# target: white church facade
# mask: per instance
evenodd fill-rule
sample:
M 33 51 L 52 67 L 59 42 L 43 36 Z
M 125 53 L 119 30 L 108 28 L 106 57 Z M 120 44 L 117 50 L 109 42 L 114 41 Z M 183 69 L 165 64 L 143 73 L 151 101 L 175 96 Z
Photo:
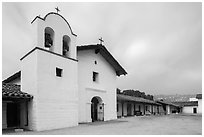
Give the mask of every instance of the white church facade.
M 38 131 L 55 129 L 76 126 L 80 123 L 98 121 L 105 121 L 117 118 L 117 109 L 116 82 L 117 76 L 126 75 L 127 73 L 102 44 L 77 46 L 76 44 L 77 36 L 72 30 L 69 24 L 64 17 L 59 14 L 54 12 L 50 12 L 43 18 L 38 16 L 32 21 L 33 37 L 35 48 L 30 51 L 20 59 L 21 61 L 21 70 L 13 76 L 9 77 L 6 81 L 13 85 L 4 84 L 5 86 L 5 93 L 2 98 L 2 115 L 3 119 L 1 127 L 6 128 L 10 125 L 31 130 Z M 18 121 L 14 121 L 11 114 L 8 117 L 8 112 L 12 107 L 15 108 L 14 103 L 18 109 L 14 112 L 9 113 L 17 113 Z M 19 90 L 16 94 L 11 97 L 8 90 L 11 90 L 6 86 L 11 86 L 16 87 L 15 90 Z M 25 102 L 24 100 L 23 91 L 30 95 Z M 21 93 L 23 95 L 15 101 L 15 98 Z

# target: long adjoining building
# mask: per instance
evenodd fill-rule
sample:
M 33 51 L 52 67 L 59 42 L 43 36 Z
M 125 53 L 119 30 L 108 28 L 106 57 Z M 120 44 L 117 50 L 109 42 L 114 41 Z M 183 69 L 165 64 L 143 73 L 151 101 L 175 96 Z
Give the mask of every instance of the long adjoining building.
M 164 101 L 157 101 L 146 99 L 140 97 L 136 97 L 122 94 L 117 94 L 117 114 L 120 119 L 120 117 L 133 116 L 151 115 L 165 115 L 175 113 L 180 113 L 181 106 L 180 108 L 180 106 L 173 103 L 168 102 Z

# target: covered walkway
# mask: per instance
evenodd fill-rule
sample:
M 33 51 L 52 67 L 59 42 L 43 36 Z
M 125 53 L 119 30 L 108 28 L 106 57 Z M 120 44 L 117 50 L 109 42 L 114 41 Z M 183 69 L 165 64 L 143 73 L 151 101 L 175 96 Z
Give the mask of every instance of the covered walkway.
M 120 119 L 120 117 L 132 116 L 137 115 L 135 116 L 146 115 L 150 115 L 163 114 L 164 112 L 164 111 L 161 104 L 154 102 L 156 101 L 148 100 L 143 98 L 130 96 L 121 94 L 117 94 L 117 115 Z
M 29 116 L 28 111 L 29 107 L 28 106 L 31 99 L 33 99 L 33 96 L 24 92 L 20 91 L 20 85 L 13 84 L 9 83 L 4 83 L 3 81 L 2 86 L 2 129 L 9 129 L 24 128 L 28 127 L 29 120 L 28 118 Z

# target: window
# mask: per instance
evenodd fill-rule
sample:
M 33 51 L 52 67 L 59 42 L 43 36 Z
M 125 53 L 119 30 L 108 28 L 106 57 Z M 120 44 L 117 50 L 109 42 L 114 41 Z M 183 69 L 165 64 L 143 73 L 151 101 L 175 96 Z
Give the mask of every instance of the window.
M 193 108 L 193 113 L 197 113 L 197 108 Z
M 62 77 L 62 69 L 58 68 L 56 68 L 56 76 L 61 77 Z
M 119 110 L 119 104 L 117 104 L 117 113 Z
M 97 64 L 97 61 L 94 61 L 95 64 Z
M 96 72 L 93 72 L 93 82 L 98 82 L 98 75 L 100 75 Z
M 66 35 L 64 35 L 63 38 L 63 49 L 62 54 L 65 56 L 70 56 L 68 55 L 69 49 L 70 37 Z
M 49 49 L 50 51 L 52 46 L 53 46 L 54 32 L 52 28 L 48 27 L 46 27 L 45 30 L 44 35 L 45 33 L 44 38 L 44 44 L 45 48 Z

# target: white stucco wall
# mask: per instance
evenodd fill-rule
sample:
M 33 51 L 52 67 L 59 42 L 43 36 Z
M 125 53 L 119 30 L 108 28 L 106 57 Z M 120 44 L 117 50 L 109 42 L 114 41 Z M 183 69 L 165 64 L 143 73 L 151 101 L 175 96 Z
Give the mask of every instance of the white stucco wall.
M 198 113 L 201 114 L 202 114 L 202 99 L 198 99 Z
M 117 118 L 116 101 L 116 74 L 114 70 L 110 64 L 99 54 L 95 54 L 94 50 L 86 50 L 84 51 L 78 51 L 77 55 L 79 60 L 78 65 L 79 95 L 79 122 L 91 122 L 91 99 L 95 96 L 99 96 L 102 100 L 105 105 L 104 106 L 104 121 L 108 120 L 115 119 Z M 93 72 L 93 71 L 99 73 L 99 82 L 93 82 L 92 78 Z M 97 64 L 93 63 L 97 60 Z
M 36 50 L 22 60 L 21 73 L 21 85 L 22 90 L 34 96 L 34 98 L 29 104 L 29 129 L 38 131 L 68 127 L 72 126 L 76 126 L 78 123 L 78 93 L 77 66 L 77 62 L 72 60 L 43 51 L 39 50 Z M 56 67 L 63 69 L 62 77 L 56 77 Z
M 37 106 L 38 99 L 37 78 L 37 52 L 34 52 L 28 56 L 21 61 L 21 91 L 25 92 L 34 96 L 33 100 L 31 100 L 28 104 L 28 109 L 29 107 L 28 113 L 29 111 L 29 117 L 28 115 L 29 122 L 28 129 L 31 130 L 37 130 Z
M 191 114 L 193 114 L 193 108 L 198 108 L 197 106 L 184 106 L 182 109 L 182 113 Z M 198 109 L 197 110 L 198 113 Z
M 194 97 L 195 98 L 189 98 L 189 101 L 198 101 L 198 99 Z
M 166 105 L 166 113 L 168 114 L 172 113 L 170 111 L 170 105 Z

